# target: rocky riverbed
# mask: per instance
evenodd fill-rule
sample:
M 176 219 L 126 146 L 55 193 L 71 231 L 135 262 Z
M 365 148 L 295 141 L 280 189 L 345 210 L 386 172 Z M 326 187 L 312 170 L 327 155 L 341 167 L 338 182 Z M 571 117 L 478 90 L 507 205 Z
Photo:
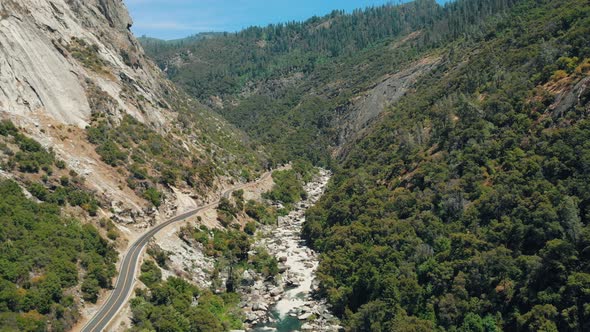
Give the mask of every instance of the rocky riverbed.
M 318 258 L 315 252 L 306 246 L 300 235 L 305 218 L 305 211 L 314 204 L 323 194 L 331 175 L 327 170 L 320 170 L 319 174 L 309 183 L 304 187 L 309 197 L 298 204 L 287 216 L 278 218 L 278 225 L 268 226 L 262 230 L 263 236 L 258 240 L 254 247 L 264 247 L 268 252 L 279 260 L 279 269 L 280 275 L 271 280 L 265 280 L 254 271 L 248 270 L 244 272 L 241 290 L 244 310 L 249 330 L 254 331 L 336 331 L 340 329 L 338 319 L 331 314 L 324 300 L 318 299 L 313 296 L 314 292 L 317 288 L 315 280 L 315 271 L 318 265 Z

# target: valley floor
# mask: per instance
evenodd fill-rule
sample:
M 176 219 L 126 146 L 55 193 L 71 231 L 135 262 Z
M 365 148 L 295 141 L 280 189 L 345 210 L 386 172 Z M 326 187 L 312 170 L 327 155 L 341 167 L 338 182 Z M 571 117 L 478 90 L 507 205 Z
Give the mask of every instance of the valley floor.
M 314 251 L 307 247 L 301 237 L 301 231 L 305 218 L 305 211 L 316 203 L 323 194 L 332 173 L 322 169 L 318 176 L 304 187 L 309 197 L 300 203 L 286 217 L 279 217 L 277 225 L 267 226 L 261 230 L 262 235 L 253 248 L 264 248 L 272 255 L 278 258 L 280 276 L 271 280 L 260 278 L 255 272 L 248 270 L 244 272 L 243 278 L 242 299 L 248 325 L 254 331 L 291 331 L 295 330 L 312 331 L 335 331 L 339 329 L 338 320 L 331 314 L 324 301 L 313 296 L 316 289 L 315 272 L 318 265 L 318 256 Z
M 149 242 L 148 247 L 154 246 L 170 253 L 169 259 L 171 263 L 169 267 L 162 271 L 164 276 L 181 276 L 204 288 L 211 286 L 209 274 L 213 268 L 213 259 L 205 255 L 200 251 L 187 245 L 178 237 L 179 231 L 184 225 L 206 225 L 210 227 L 219 227 L 216 211 L 216 201 L 198 209 L 198 213 L 186 218 L 181 221 L 172 223 L 161 229 Z M 274 184 L 270 172 L 264 174 L 259 180 L 224 189 L 220 192 L 228 193 L 232 191 L 241 189 L 248 193 L 247 197 L 260 197 L 261 193 L 270 190 Z M 114 317 L 109 325 L 112 331 L 126 331 L 131 325 L 131 318 L 132 314 L 129 301 L 126 302 Z M 89 305 L 82 311 L 83 317 L 71 331 L 81 331 L 85 325 L 100 309 L 104 304 L 111 292 L 104 293 L 96 305 Z M 135 243 L 146 231 L 144 224 L 138 227 L 118 225 L 119 229 L 125 236 L 129 244 Z M 137 274 L 139 269 L 136 269 L 136 283 L 135 288 L 144 288 L 143 283 L 137 283 Z M 119 261 L 120 265 L 126 251 L 122 251 Z M 196 205 L 191 209 L 186 209 L 185 212 L 195 210 Z M 140 262 L 146 257 L 141 258 L 145 253 L 140 256 Z M 137 266 L 141 265 L 139 261 Z

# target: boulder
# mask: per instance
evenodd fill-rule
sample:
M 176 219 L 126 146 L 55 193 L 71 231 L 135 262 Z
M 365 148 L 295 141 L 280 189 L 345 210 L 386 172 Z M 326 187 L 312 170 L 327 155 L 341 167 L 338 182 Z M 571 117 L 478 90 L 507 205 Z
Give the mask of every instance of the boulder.
M 305 313 L 299 316 L 298 317 L 299 320 L 306 320 L 310 318 L 313 314 L 314 313 L 308 312 L 306 313 Z
M 285 290 L 281 287 L 276 287 L 271 290 L 270 291 L 270 295 L 274 297 L 275 296 L 277 296 L 283 293 L 284 291 Z
M 256 314 L 251 312 L 246 314 L 246 322 L 253 322 L 257 321 L 257 317 L 258 318 Z
M 268 309 L 268 305 L 266 303 L 262 302 L 257 302 L 252 306 L 252 310 L 255 311 L 267 311 Z
M 281 274 L 285 273 L 288 269 L 288 267 L 287 266 L 283 264 L 279 264 L 278 266 L 278 270 L 280 274 Z
M 306 323 L 302 325 L 301 330 L 304 331 L 311 331 L 315 330 L 315 327 L 312 325 L 308 323 Z
M 244 286 L 253 286 L 255 283 L 255 279 L 251 272 L 249 270 L 245 270 L 242 276 L 241 284 Z

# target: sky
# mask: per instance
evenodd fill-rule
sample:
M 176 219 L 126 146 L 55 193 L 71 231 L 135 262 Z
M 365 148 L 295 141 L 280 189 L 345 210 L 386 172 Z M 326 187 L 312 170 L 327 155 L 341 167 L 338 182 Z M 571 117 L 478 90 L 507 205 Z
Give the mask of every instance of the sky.
M 391 2 L 396 3 L 400 0 L 256 0 L 124 0 L 130 12 L 134 22 L 132 30 L 137 36 L 146 35 L 150 37 L 165 39 L 177 39 L 201 32 L 222 31 L 234 32 L 250 26 L 265 26 L 272 23 L 278 23 L 292 21 L 302 21 L 315 15 L 321 16 L 327 14 L 336 9 L 352 11 L 353 9 L 385 4 Z

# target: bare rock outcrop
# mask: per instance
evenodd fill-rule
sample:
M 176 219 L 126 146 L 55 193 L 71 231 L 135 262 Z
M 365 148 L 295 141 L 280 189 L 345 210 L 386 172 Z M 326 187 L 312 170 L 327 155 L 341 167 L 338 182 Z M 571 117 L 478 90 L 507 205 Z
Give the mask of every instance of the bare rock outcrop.
M 369 90 L 357 96 L 346 105 L 341 108 L 334 122 L 337 128 L 338 133 L 336 155 L 344 154 L 348 143 L 361 136 L 379 115 L 388 107 L 396 102 L 417 82 L 419 78 L 436 68 L 440 62 L 440 58 L 428 57 L 407 66 L 404 70 L 394 73 L 385 76 Z
M 126 176 L 103 162 L 87 139 L 85 129 L 92 121 L 93 114 L 103 114 L 109 117 L 109 123 L 116 124 L 126 115 L 130 115 L 153 130 L 163 134 L 172 132 L 178 125 L 178 114 L 168 103 L 169 97 L 178 93 L 156 65 L 146 58 L 142 48 L 130 31 L 132 21 L 122 0 L 1 0 L 0 5 L 0 118 L 11 120 L 27 134 L 54 151 L 72 169 L 86 178 L 86 184 L 108 202 L 116 202 L 122 211 L 130 211 L 129 215 L 146 216 L 146 201 L 126 186 Z M 191 146 L 193 151 L 205 150 L 193 137 L 177 135 L 185 146 Z M 173 201 L 175 193 L 170 191 Z

